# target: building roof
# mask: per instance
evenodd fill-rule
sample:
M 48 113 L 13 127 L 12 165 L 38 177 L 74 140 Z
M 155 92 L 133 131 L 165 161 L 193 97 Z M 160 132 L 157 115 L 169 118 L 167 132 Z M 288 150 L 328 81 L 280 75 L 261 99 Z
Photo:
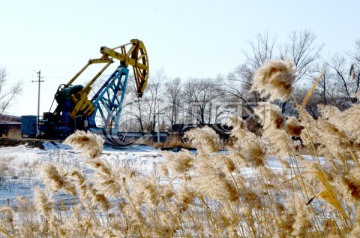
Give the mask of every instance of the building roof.
M 1 114 L 0 117 L 0 123 L 3 124 L 21 124 L 21 117 L 19 116 L 15 116 L 3 114 Z

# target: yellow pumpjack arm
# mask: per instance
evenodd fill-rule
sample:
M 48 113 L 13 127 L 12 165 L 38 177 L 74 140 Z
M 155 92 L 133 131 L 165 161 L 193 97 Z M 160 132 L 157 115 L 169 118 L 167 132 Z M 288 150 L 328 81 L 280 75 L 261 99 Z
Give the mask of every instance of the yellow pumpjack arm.
M 147 84 L 149 71 L 149 64 L 147 52 L 145 47 L 142 41 L 136 39 L 132 39 L 128 44 L 121 45 L 115 48 L 101 47 L 100 52 L 102 55 L 102 57 L 97 59 L 90 59 L 86 65 L 65 85 L 65 88 L 71 86 L 78 77 L 85 71 L 87 67 L 93 64 L 105 63 L 106 64 L 92 80 L 81 90 L 74 95 L 71 95 L 72 100 L 75 105 L 69 116 L 74 119 L 78 114 L 89 116 L 94 112 L 95 108 L 92 104 L 88 98 L 88 96 L 91 90 L 91 86 L 106 69 L 108 67 L 114 62 L 114 59 L 119 60 L 121 65 L 125 67 L 132 66 L 138 96 L 141 97 L 143 94 Z

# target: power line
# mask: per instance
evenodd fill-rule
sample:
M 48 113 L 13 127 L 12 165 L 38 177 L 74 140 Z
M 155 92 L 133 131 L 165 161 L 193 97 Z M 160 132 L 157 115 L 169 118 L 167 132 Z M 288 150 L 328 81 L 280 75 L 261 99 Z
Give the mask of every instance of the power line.
M 31 82 L 38 82 L 38 101 L 37 116 L 37 133 L 38 131 L 38 127 L 40 116 L 40 83 L 45 81 L 42 80 L 40 79 L 44 77 L 41 77 L 41 72 L 40 70 L 37 72 L 38 76 L 38 80 L 34 81 L 34 80 Z

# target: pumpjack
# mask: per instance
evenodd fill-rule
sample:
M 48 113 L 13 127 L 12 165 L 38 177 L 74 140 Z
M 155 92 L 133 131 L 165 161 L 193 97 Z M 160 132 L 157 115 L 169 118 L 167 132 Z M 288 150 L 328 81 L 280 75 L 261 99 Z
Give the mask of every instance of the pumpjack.
M 40 137 L 58 139 L 65 138 L 77 130 L 89 130 L 95 133 L 102 135 L 107 143 L 115 145 L 125 145 L 131 143 L 125 139 L 125 135 L 119 131 L 119 127 L 122 108 L 129 76 L 129 66 L 133 67 L 133 73 L 138 97 L 142 97 L 147 84 L 149 72 L 149 62 L 147 52 L 144 43 L 137 39 L 133 39 L 128 43 L 114 48 L 102 47 L 100 49 L 102 57 L 95 59 L 90 59 L 84 67 L 66 84 L 62 84 L 57 88 L 52 106 L 55 100 L 58 104 L 53 112 L 45 112 L 42 119 L 38 121 L 39 125 Z M 99 72 L 85 86 L 73 84 L 79 77 L 89 66 L 95 64 L 105 64 Z M 95 94 L 89 100 L 89 96 L 93 85 L 104 71 L 117 60 L 120 62 L 119 66 L 101 86 Z

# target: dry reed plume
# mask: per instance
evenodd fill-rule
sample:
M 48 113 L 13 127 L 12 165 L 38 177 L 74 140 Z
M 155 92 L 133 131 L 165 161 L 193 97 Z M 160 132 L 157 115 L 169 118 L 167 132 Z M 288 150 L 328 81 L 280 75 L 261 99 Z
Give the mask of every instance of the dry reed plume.
M 296 69 L 291 61 L 287 60 L 271 60 L 273 61 L 268 61 L 256 71 L 254 75 L 252 89 L 260 92 L 262 96 L 270 96 L 270 100 L 279 99 L 285 101 L 289 98 L 292 92 L 292 85 L 296 78 Z
M 9 207 L 1 207 L 0 233 L 8 237 L 187 237 L 358 237 L 360 233 L 360 175 L 359 106 L 355 105 L 346 111 L 327 106 L 320 106 L 322 117 L 316 120 L 299 107 L 299 118 L 293 117 L 285 118 L 280 109 L 269 101 L 258 105 L 255 111 L 262 129 L 260 135 L 250 132 L 242 118 L 230 117 L 229 123 L 233 128 L 231 135 L 233 142 L 224 153 L 218 150 L 223 147 L 216 133 L 208 127 L 191 131 L 186 134 L 187 139 L 197 150 L 196 154 L 185 150 L 175 153 L 163 153 L 167 160 L 158 166 L 153 176 L 143 176 L 135 171 L 111 165 L 101 155 L 103 140 L 91 133 L 78 132 L 68 138 L 65 142 L 83 151 L 84 162 L 95 172 L 90 177 L 77 170 L 67 170 L 60 166 L 48 165 L 43 166 L 41 172 L 45 188 L 35 188 L 34 210 L 19 209 L 24 203 L 17 210 Z M 296 71 L 291 62 L 278 60 L 268 62 L 255 73 L 253 89 L 261 91 L 263 96 L 270 96 L 269 100 L 277 99 L 286 100 L 290 98 Z M 65 204 L 54 196 L 60 192 L 72 194 L 74 199 L 70 204 Z M 310 154 L 304 157 L 298 152 L 305 148 Z M 294 141 L 293 137 L 301 138 L 302 144 Z M 32 214 L 31 219 L 25 219 L 25 214 Z

